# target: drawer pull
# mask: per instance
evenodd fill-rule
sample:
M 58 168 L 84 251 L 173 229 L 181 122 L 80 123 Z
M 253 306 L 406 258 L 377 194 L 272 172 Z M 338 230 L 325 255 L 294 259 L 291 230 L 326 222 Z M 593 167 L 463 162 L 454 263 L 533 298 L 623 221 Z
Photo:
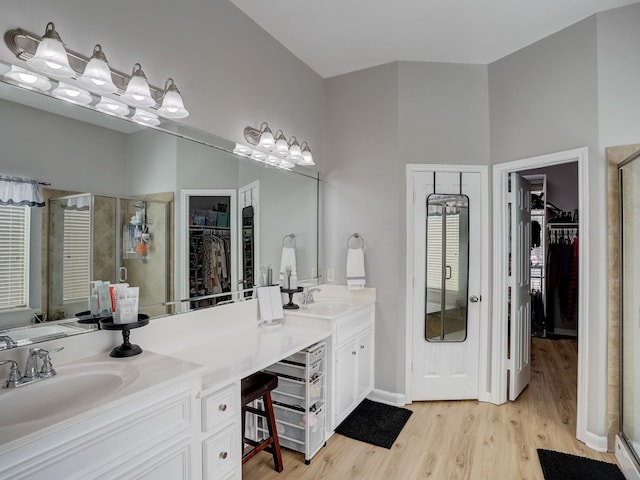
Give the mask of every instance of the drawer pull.
M 220 459 L 224 460 L 228 457 L 228 453 L 226 451 L 222 451 L 224 452 L 221 452 L 219 456 L 220 456 Z
M 358 353 L 356 351 L 352 351 L 352 355 L 354 355 L 354 356 Z
M 363 349 L 366 347 L 364 345 L 360 345 L 360 348 Z
M 227 405 L 225 404 L 220 404 L 219 407 L 219 409 L 221 412 L 225 412 L 227 408 Z

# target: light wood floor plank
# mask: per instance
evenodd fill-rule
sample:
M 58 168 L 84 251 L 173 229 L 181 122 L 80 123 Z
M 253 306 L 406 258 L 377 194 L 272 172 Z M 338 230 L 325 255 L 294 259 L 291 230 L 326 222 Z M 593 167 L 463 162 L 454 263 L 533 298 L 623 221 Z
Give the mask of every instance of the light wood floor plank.
M 414 413 L 391 449 L 380 448 L 335 434 L 328 440 L 327 445 L 312 460 L 311 465 L 305 465 L 303 454 L 283 449 L 284 471 L 279 474 L 274 471 L 271 456 L 263 452 L 243 466 L 243 480 L 517 480 L 543 480 L 536 449 L 541 448 L 560 451 L 615 463 L 615 454 L 595 452 L 576 440 L 577 342 L 573 340 L 555 340 L 534 338 L 532 344 L 532 381 L 517 401 L 498 406 L 474 401 L 419 402 L 406 406 Z

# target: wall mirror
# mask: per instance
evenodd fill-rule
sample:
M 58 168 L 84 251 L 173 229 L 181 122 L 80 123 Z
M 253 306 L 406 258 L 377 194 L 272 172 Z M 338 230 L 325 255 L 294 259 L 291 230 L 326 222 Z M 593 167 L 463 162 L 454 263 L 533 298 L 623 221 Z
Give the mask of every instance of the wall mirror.
M 467 339 L 467 308 L 469 249 L 469 200 L 466 195 L 444 194 L 429 194 L 426 203 L 426 290 L 425 339 L 431 342 L 461 342 Z
M 234 142 L 163 119 L 157 127 L 145 126 L 17 86 L 2 76 L 10 67 L 0 63 L 0 174 L 37 179 L 52 184 L 44 189 L 49 198 L 46 208 L 30 208 L 29 243 L 28 302 L 26 308 L 0 309 L 0 331 L 26 325 L 29 332 L 20 334 L 20 344 L 62 334 L 51 320 L 34 326 L 34 314 L 44 313 L 48 318 L 72 318 L 78 309 L 86 310 L 88 305 L 76 294 L 65 304 L 61 292 L 53 286 L 63 284 L 62 269 L 63 259 L 53 257 L 61 251 L 50 242 L 57 224 L 55 212 L 83 212 L 69 204 L 71 198 L 85 198 L 93 208 L 93 219 L 75 215 L 74 222 L 89 222 L 89 230 L 70 234 L 80 249 L 87 237 L 94 247 L 84 251 L 92 260 L 92 280 L 118 281 L 125 266 L 128 282 L 154 292 L 145 302 L 145 311 L 153 317 L 189 310 L 189 296 L 188 232 L 193 220 L 191 210 L 216 211 L 219 202 L 192 209 L 182 203 L 183 191 L 231 190 L 236 198 L 235 210 L 226 212 L 232 220 L 225 227 L 234 229 L 234 238 L 229 248 L 233 255 L 232 266 L 236 274 L 230 291 L 240 291 L 257 283 L 260 265 L 271 265 L 277 280 L 279 270 L 283 236 L 296 235 L 298 278 L 313 283 L 318 271 L 318 216 L 319 178 L 317 172 L 299 166 L 293 171 L 276 168 L 232 153 L 235 146 Z M 149 241 L 146 250 L 138 248 L 139 238 L 135 236 L 138 220 Z M 250 255 L 242 254 L 243 243 L 253 249 Z M 87 331 L 70 324 L 71 333 Z M 0 341 L 0 349 L 8 348 L 8 342 Z M 133 233 L 133 244 L 125 243 Z M 245 298 L 245 293 L 231 299 Z M 160 276 L 158 285 L 151 283 Z

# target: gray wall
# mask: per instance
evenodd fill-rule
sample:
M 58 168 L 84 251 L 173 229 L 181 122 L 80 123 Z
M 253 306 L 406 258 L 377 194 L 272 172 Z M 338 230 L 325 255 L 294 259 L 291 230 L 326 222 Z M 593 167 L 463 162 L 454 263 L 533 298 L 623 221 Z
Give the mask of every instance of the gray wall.
M 376 389 L 393 392 L 404 392 L 405 328 L 406 163 L 423 163 L 489 164 L 489 124 L 487 66 L 403 62 L 395 62 L 388 64 L 336 77 L 327 80 L 326 134 L 329 141 L 326 146 L 324 224 L 325 266 L 336 270 L 336 283 L 344 284 L 346 280 L 346 240 L 352 233 L 357 232 L 366 240 L 365 261 L 367 285 L 377 287 L 376 348 Z

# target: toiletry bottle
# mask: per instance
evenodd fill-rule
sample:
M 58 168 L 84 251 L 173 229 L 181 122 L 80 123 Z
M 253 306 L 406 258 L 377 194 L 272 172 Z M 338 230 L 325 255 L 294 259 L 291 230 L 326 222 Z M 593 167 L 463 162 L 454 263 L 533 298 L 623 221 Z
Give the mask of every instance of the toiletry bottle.
M 292 274 L 289 279 L 289 289 L 292 290 L 296 290 L 298 287 L 297 275 L 293 274 Z
M 267 272 L 267 285 L 272 285 L 272 276 L 273 274 L 272 269 L 269 265 Z

